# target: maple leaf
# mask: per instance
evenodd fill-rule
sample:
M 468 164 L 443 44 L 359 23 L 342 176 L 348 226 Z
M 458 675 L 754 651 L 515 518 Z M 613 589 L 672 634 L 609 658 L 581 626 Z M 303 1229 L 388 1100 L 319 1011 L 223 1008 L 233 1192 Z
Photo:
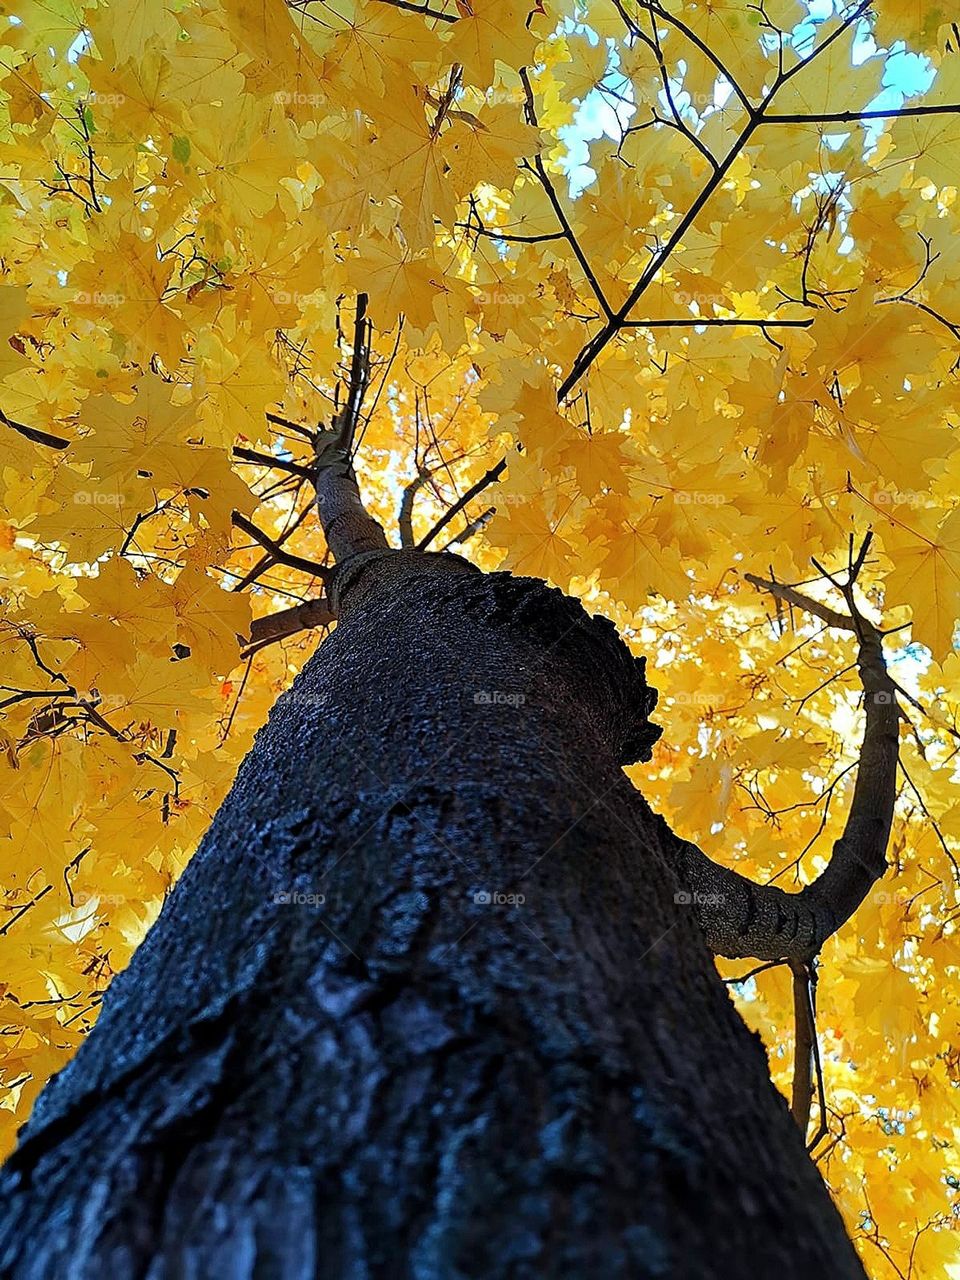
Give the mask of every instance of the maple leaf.
M 137 486 L 140 479 L 151 480 L 159 489 L 176 483 L 187 438 L 196 425 L 196 410 L 190 403 L 176 404 L 173 399 L 173 387 L 150 372 L 138 381 L 136 397 L 130 404 L 123 404 L 111 396 L 92 396 L 84 406 L 83 421 L 90 430 L 71 451 L 71 461 L 81 465 L 90 463 L 90 480 Z
M 690 589 L 690 581 L 682 567 L 679 553 L 673 545 L 661 543 L 657 530 L 657 517 L 652 505 L 646 513 L 636 509 L 623 495 L 607 494 L 594 504 L 587 522 L 588 534 L 604 538 L 608 546 L 601 562 L 602 574 L 618 597 L 634 608 L 641 608 L 655 593 L 669 599 L 686 597 Z
M 573 547 L 562 531 L 563 513 L 549 514 L 541 503 L 531 500 L 523 503 L 511 503 L 498 513 L 490 528 L 490 537 L 495 545 L 502 545 L 508 549 L 507 564 L 521 573 L 539 576 L 558 583 L 567 583 L 573 566 Z
M 192 114 L 197 160 L 185 171 L 185 180 L 202 192 L 207 192 L 216 204 L 225 208 L 236 221 L 252 221 L 268 213 L 277 201 L 281 180 L 292 177 L 303 149 L 297 134 L 283 115 L 281 102 L 264 103 L 249 94 L 241 94 L 226 105 L 194 107 Z
M 911 600 L 914 628 L 918 639 L 929 645 L 934 657 L 941 660 L 952 648 L 956 621 L 960 613 L 960 510 L 955 510 L 939 521 L 936 512 L 916 510 L 903 520 L 892 520 L 883 533 L 884 547 L 893 560 L 894 565 L 885 582 L 893 604 Z
M 97 251 L 92 260 L 79 262 L 70 272 L 70 285 L 75 290 L 74 305 L 79 314 L 97 318 L 127 337 L 141 342 L 145 339 L 149 354 L 156 348 L 168 359 L 175 359 L 182 351 L 182 335 L 179 318 L 167 304 L 164 296 L 174 268 L 174 262 L 162 260 L 153 241 L 128 231 L 121 231 L 114 244 L 105 245 Z
M 537 138 L 534 129 L 523 121 L 515 103 L 502 103 L 476 114 L 458 111 L 451 112 L 451 128 L 444 138 L 443 154 L 458 192 L 469 193 L 482 182 L 501 184 L 510 180 L 514 166 L 520 158 L 534 154 L 537 148 Z
M 189 648 L 191 656 L 209 670 L 231 671 L 239 658 L 240 642 L 249 632 L 251 614 L 249 600 L 246 596 L 224 591 L 197 566 L 188 565 L 179 574 L 172 593 L 171 606 L 175 621 L 177 642 Z
M 518 5 L 506 0 L 470 0 L 460 4 L 460 18 L 452 27 L 447 42 L 448 57 L 463 66 L 465 77 L 469 82 L 484 86 L 492 82 L 497 61 L 514 68 L 529 65 L 537 39 L 527 26 L 528 11 L 525 5 Z

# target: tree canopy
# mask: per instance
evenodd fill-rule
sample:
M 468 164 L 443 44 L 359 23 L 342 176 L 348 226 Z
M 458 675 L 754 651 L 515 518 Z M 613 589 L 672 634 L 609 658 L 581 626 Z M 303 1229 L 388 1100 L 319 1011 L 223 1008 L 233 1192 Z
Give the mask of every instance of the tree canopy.
M 834 576 L 872 533 L 857 582 L 901 696 L 900 768 L 889 872 L 822 952 L 816 1017 L 826 1100 L 813 1153 L 874 1276 L 935 1277 L 955 1258 L 960 1164 L 959 802 L 953 785 L 960 734 L 960 506 L 960 235 L 960 28 L 923 0 L 540 0 L 529 6 L 504 0 L 12 0 L 0 24 L 0 326 L 0 837 L 4 846 L 0 1119 L 6 1151 L 44 1083 L 82 1041 L 112 974 L 124 966 L 207 827 L 258 727 L 324 634 L 326 546 L 312 488 L 314 433 L 363 395 L 354 461 L 366 504 L 397 545 L 455 549 L 479 565 L 547 579 L 611 618 L 647 664 L 665 734 L 631 777 L 680 834 L 749 878 L 794 890 L 822 872 L 849 805 L 863 714 L 852 637 L 791 603 L 791 587 L 840 608 Z M 790 969 L 721 962 L 745 1018 L 765 1036 L 776 1083 L 789 1087 L 795 1040 Z M 351 381 L 357 343 L 369 345 L 367 386 Z

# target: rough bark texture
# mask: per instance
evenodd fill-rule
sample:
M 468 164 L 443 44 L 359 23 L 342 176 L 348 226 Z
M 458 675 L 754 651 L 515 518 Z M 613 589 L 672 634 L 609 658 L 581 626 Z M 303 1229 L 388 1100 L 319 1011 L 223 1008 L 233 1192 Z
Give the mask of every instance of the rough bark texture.
M 339 574 L 340 625 L 272 713 L 216 820 L 145 943 L 110 990 L 100 1021 L 74 1061 L 48 1088 L 6 1173 L 0 1224 L 0 1273 L 15 1280 L 244 1277 L 452 1280 L 542 1277 L 863 1278 L 863 1273 L 786 1107 L 770 1083 L 763 1048 L 734 1012 L 689 905 L 678 901 L 667 827 L 639 800 L 619 764 L 647 751 L 650 697 L 641 671 L 610 626 L 538 583 L 479 573 L 454 557 L 412 552 L 358 557 Z

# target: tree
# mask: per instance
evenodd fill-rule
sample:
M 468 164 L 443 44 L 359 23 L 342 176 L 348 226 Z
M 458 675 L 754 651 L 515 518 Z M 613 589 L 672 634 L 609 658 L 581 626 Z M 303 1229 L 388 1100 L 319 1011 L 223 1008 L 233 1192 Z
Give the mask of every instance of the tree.
M 958 601 L 954 187 L 958 32 L 909 4 L 851 5 L 816 21 L 803 5 L 537 4 L 222 5 L 209 1 L 167 9 L 18 5 L 6 30 L 5 352 L 0 367 L 5 502 L 2 828 L 13 850 L 6 902 L 5 1113 L 16 1123 L 83 1039 L 82 1052 L 45 1090 L 7 1171 L 0 1253 L 10 1274 L 416 1274 L 801 1274 L 863 1274 L 803 1146 L 809 1141 L 866 1262 L 877 1275 L 940 1275 L 955 1241 L 957 1024 L 954 628 Z M 762 1028 L 795 1119 L 776 1094 L 763 1052 L 729 1002 L 713 954 L 752 1026 Z

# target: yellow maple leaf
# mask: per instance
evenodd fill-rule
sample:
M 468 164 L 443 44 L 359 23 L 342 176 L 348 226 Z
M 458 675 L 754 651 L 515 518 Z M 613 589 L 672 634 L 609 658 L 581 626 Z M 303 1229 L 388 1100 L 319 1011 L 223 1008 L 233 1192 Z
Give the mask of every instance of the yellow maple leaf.
M 886 586 L 890 604 L 909 603 L 912 611 L 914 633 L 917 639 L 929 646 L 935 659 L 939 660 L 947 656 L 952 647 L 955 627 L 960 614 L 960 510 L 955 510 L 940 520 L 937 512 L 917 510 L 903 520 L 890 520 L 883 531 L 884 548 L 893 560 L 893 570 L 887 575 Z

